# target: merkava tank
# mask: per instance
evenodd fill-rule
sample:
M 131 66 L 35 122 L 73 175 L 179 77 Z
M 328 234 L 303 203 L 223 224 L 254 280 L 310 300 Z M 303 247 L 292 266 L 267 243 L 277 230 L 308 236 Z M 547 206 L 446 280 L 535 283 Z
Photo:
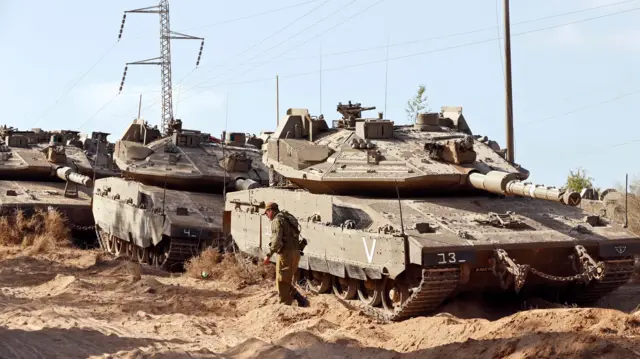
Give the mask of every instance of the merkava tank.
M 123 178 L 107 178 L 96 180 L 93 202 L 93 213 L 103 250 L 117 255 L 123 254 L 137 261 L 166 269 L 178 268 L 189 258 L 197 254 L 204 248 L 214 244 L 214 240 L 224 237 L 223 230 L 224 192 L 254 188 L 268 183 L 268 173 L 261 161 L 261 151 L 254 146 L 246 144 L 245 133 L 224 133 L 221 140 L 199 131 L 183 129 L 181 119 L 171 122 L 167 135 L 163 136 L 156 127 L 151 127 L 142 120 L 134 120 L 121 139 L 115 143 L 114 159 L 123 173 Z
M 94 176 L 117 175 L 118 171 L 112 162 L 105 147 L 94 149 L 93 157 L 87 154 L 91 146 L 98 145 L 91 139 L 80 141 L 77 131 L 44 131 L 38 128 L 23 132 L 5 125 L 0 128 L 0 212 L 4 215 L 10 215 L 17 210 L 23 210 L 28 215 L 38 208 L 46 209 L 51 208 L 56 209 L 65 216 L 72 231 L 78 235 L 93 233 L 93 218 L 90 213 L 91 201 L 91 192 Z M 98 158 L 97 165 L 93 159 Z
M 225 209 L 231 222 L 231 235 L 239 249 L 256 257 L 267 253 L 270 235 L 269 222 L 261 213 L 265 202 L 274 201 L 298 218 L 302 236 L 308 241 L 299 265 L 298 279 L 306 279 L 312 289 L 319 293 L 332 292 L 342 299 L 360 306 L 368 313 L 384 320 L 399 320 L 430 313 L 447 300 L 463 292 L 515 291 L 522 295 L 544 295 L 576 303 L 586 303 L 597 299 L 628 281 L 632 274 L 633 254 L 640 252 L 640 239 L 624 228 L 581 210 L 579 193 L 523 182 L 529 175 L 528 171 L 506 160 L 505 151 L 495 142 L 473 134 L 459 107 L 443 107 L 440 113 L 420 114 L 413 125 L 396 125 L 379 114 L 378 118 L 362 118 L 360 104 L 338 104 L 337 110 L 344 115 L 330 128 L 323 119 L 311 117 L 306 109 L 289 109 L 263 147 L 263 162 L 269 167 L 273 187 L 234 192 L 227 196 Z

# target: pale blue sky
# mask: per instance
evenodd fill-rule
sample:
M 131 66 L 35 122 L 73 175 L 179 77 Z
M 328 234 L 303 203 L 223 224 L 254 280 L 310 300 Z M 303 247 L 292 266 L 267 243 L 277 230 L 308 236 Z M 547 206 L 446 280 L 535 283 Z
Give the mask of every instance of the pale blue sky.
M 427 86 L 430 107 L 437 111 L 443 105 L 460 105 L 473 132 L 498 141 L 504 147 L 504 83 L 495 0 L 410 1 L 406 0 L 288 0 L 274 1 L 240 0 L 229 2 L 207 0 L 173 1 L 171 5 L 171 29 L 207 38 L 200 67 L 193 72 L 200 42 L 181 40 L 172 43 L 175 112 L 188 128 L 196 128 L 219 135 L 225 126 L 225 95 L 229 95 L 228 126 L 229 131 L 256 132 L 275 128 L 275 75 L 280 74 L 280 113 L 291 107 L 309 108 L 313 115 L 321 112 L 330 119 L 336 119 L 335 104 L 351 100 L 385 110 L 385 44 L 404 44 L 389 47 L 387 117 L 407 124 L 404 106 L 421 82 Z M 624 179 L 624 173 L 640 173 L 636 155 L 640 147 L 640 124 L 633 102 L 638 100 L 638 57 L 640 46 L 640 1 L 600 0 L 514 0 L 511 5 L 514 109 L 516 148 L 516 161 L 531 171 L 533 181 L 547 185 L 562 185 L 570 168 L 586 167 L 599 186 L 608 187 Z M 143 92 L 142 118 L 159 125 L 160 70 L 157 66 L 130 66 L 123 92 L 115 98 L 125 63 L 159 56 L 158 15 L 129 13 L 122 40 L 115 45 L 123 11 L 157 4 L 154 0 L 49 2 L 30 0 L 0 0 L 0 67 L 2 82 L 0 101 L 4 123 L 25 128 L 100 130 L 112 133 L 111 142 L 117 139 L 137 113 L 138 95 Z M 244 20 L 226 21 L 306 2 L 306 4 Z M 320 51 L 323 55 L 322 96 L 320 102 Z M 500 33 L 502 33 L 502 1 L 498 2 Z M 630 11 L 586 21 L 581 20 L 624 11 Z M 620 4 L 585 11 L 581 10 L 614 3 Z M 79 80 L 105 54 L 104 58 Z M 635 140 L 639 142 L 611 147 Z

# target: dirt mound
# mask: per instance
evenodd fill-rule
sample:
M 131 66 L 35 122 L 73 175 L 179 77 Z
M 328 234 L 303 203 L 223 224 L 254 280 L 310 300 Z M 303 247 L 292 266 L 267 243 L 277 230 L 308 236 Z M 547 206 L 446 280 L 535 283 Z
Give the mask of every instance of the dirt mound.
M 224 281 L 234 285 L 237 289 L 241 289 L 249 285 L 252 285 L 275 279 L 275 271 L 274 267 L 270 265 L 266 266 L 261 264 L 255 265 L 254 260 L 238 253 L 229 253 L 223 254 L 219 253 L 217 249 L 209 248 L 202 252 L 199 256 L 191 258 L 185 265 L 185 274 L 193 278 L 204 279 L 212 279 L 218 281 Z
M 76 277 L 71 275 L 70 276 L 58 274 L 54 279 L 39 286 L 33 289 L 31 293 L 34 297 L 49 296 L 56 296 L 66 292 L 71 285 L 76 281 Z
M 222 357 L 205 349 L 195 351 L 173 350 L 164 349 L 160 350 L 146 349 L 135 349 L 137 350 L 119 352 L 113 355 L 109 355 L 108 358 L 119 359 L 177 359 L 188 358 L 201 359 L 218 358 L 222 359 Z
M 252 338 L 225 352 L 225 357 L 237 359 L 262 358 L 267 359 L 292 359 L 301 358 L 303 357 L 288 349 L 276 345 L 270 344 L 260 340 Z
M 273 282 L 261 278 L 254 282 L 249 282 L 249 273 L 269 273 L 274 267 L 244 262 L 242 257 L 217 257 L 211 252 L 192 262 L 190 275 L 174 276 L 144 267 L 140 279 L 133 280 L 125 262 L 115 259 L 98 257 L 92 252 L 67 249 L 25 257 L 23 250 L 0 248 L 4 266 L 0 272 L 0 352 L 16 357 L 115 358 L 176 358 L 180 357 L 240 359 L 259 358 L 440 358 L 445 357 L 498 358 L 553 357 L 580 358 L 584 357 L 627 358 L 640 356 L 640 312 L 629 314 L 619 310 L 595 308 L 562 308 L 544 301 L 530 301 L 492 308 L 473 298 L 461 298 L 444 306 L 441 313 L 390 324 L 381 324 L 367 316 L 342 304 L 333 295 L 308 295 L 311 305 L 304 308 L 279 304 Z M 624 287 L 612 295 L 618 300 L 638 304 L 638 285 Z M 202 267 L 209 275 L 202 279 Z M 628 289 L 627 297 L 619 295 Z

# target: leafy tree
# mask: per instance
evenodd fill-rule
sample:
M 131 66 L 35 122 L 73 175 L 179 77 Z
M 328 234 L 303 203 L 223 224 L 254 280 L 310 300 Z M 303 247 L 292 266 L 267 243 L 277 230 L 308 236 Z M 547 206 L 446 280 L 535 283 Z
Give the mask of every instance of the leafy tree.
M 570 173 L 567 178 L 566 187 L 571 190 L 578 192 L 585 188 L 593 188 L 593 178 L 588 176 L 585 169 L 579 168 L 576 171 L 570 170 Z
M 411 122 L 415 121 L 416 117 L 419 113 L 429 112 L 431 109 L 426 107 L 428 106 L 426 93 L 426 89 L 424 85 L 419 85 L 416 95 L 409 100 L 408 99 L 406 111 L 409 121 Z

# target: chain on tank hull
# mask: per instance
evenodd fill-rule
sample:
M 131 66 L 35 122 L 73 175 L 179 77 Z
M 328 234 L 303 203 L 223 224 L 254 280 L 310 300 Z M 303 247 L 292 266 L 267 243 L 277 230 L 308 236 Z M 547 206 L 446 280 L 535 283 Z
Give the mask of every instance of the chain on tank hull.
M 410 317 L 429 314 L 444 302 L 462 292 L 515 291 L 523 296 L 544 294 L 551 299 L 586 305 L 629 281 L 633 270 L 633 255 L 640 252 L 640 238 L 612 223 L 596 223 L 581 209 L 539 199 L 490 196 L 402 199 L 318 195 L 299 190 L 262 188 L 228 194 L 225 209 L 230 214 L 232 239 L 241 250 L 256 257 L 265 254 L 270 239 L 269 222 L 260 209 L 266 202 L 273 201 L 300 219 L 302 236 L 309 241 L 300 262 L 299 280 L 305 278 L 314 290 L 321 293 L 332 292 L 341 299 L 382 320 L 402 320 Z
M 136 181 L 119 178 L 104 178 L 96 181 L 93 202 L 93 213 L 96 223 L 96 232 L 102 249 L 106 252 L 127 257 L 133 261 L 167 270 L 180 269 L 189 258 L 196 256 L 205 248 L 214 244 L 214 239 L 222 237 L 222 215 L 223 201 L 221 195 L 217 195 L 171 190 L 153 186 L 148 186 Z

